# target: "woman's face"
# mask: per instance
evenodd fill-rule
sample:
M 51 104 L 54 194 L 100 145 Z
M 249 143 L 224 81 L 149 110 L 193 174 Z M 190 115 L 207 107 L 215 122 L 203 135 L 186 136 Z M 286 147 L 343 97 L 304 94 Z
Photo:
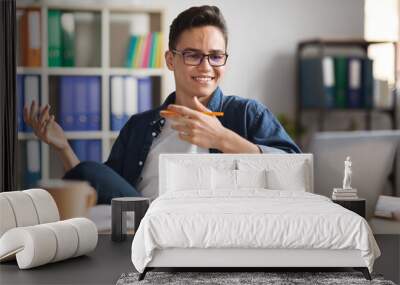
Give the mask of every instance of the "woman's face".
M 219 28 L 212 26 L 205 26 L 186 30 L 180 35 L 176 47 L 177 54 L 167 50 L 165 56 L 168 68 L 174 72 L 177 96 L 191 97 L 196 96 L 200 99 L 210 96 L 216 89 L 224 74 L 225 66 L 214 67 L 209 64 L 208 57 L 204 57 L 200 64 L 196 66 L 188 65 L 184 63 L 184 58 L 181 52 L 191 55 L 195 58 L 199 54 L 210 54 L 214 55 L 213 59 L 218 59 L 218 55 L 225 54 L 226 50 L 226 45 L 224 37 Z

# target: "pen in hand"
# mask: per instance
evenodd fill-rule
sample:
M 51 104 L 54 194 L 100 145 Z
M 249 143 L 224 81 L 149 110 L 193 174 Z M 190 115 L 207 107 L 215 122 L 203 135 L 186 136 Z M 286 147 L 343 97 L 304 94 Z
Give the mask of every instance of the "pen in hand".
M 215 116 L 220 117 L 224 115 L 224 112 L 209 112 L 201 111 L 201 113 L 212 116 Z M 169 110 L 162 110 L 161 109 L 160 114 L 171 115 L 179 115 L 179 113 Z

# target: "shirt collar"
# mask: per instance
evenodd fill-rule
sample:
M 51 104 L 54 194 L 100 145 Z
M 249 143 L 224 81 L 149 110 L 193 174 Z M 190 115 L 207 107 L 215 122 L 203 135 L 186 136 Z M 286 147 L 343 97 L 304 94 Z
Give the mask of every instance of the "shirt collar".
M 219 87 L 217 87 L 207 105 L 208 109 L 214 112 L 221 111 L 222 107 L 222 104 L 223 94 Z M 156 108 L 154 118 L 151 123 L 151 125 L 153 125 L 157 123 L 164 118 L 160 116 L 160 111 L 166 109 L 169 104 L 173 104 L 175 101 L 176 96 L 176 92 L 174 91 L 168 96 L 164 102 L 160 107 Z

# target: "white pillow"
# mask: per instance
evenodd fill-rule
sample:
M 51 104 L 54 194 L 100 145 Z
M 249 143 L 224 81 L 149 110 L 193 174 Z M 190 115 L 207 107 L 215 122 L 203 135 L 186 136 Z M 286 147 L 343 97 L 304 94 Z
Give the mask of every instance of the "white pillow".
M 268 187 L 267 180 L 267 172 L 264 168 L 263 170 L 236 170 L 236 175 L 237 187 L 238 189 L 243 188 L 266 188 Z
M 212 168 L 212 181 L 213 187 L 211 187 L 215 190 L 228 190 L 233 191 L 231 190 L 236 190 L 237 186 L 236 179 L 236 170 L 224 169 L 220 169 Z
M 266 170 L 236 170 L 222 169 L 218 169 L 212 168 L 212 175 L 213 189 L 218 191 L 219 190 L 231 190 L 229 191 L 237 190 L 243 188 L 267 188 L 267 181 Z
M 279 190 L 302 191 L 305 192 L 309 184 L 307 177 L 307 166 L 305 162 L 299 163 L 293 163 L 290 167 L 282 169 L 271 169 L 267 170 L 268 189 Z
M 179 191 L 192 190 L 196 189 L 199 190 L 206 189 L 211 190 L 211 167 L 202 166 L 179 164 L 174 163 L 170 162 L 168 165 L 168 169 L 167 182 L 166 188 L 170 191 Z
M 310 188 L 311 182 L 308 178 L 311 170 L 307 161 L 290 158 L 283 155 L 274 159 L 256 159 L 238 160 L 238 168 L 241 170 L 254 171 L 258 171 L 265 168 L 266 172 L 267 189 L 276 190 L 282 190 L 305 191 Z

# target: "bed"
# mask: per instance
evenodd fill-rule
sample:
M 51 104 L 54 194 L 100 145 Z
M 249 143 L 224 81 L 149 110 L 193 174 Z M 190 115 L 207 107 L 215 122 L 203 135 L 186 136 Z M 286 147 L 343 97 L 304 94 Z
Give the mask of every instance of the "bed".
M 366 278 L 370 280 L 374 260 L 381 254 L 367 222 L 360 216 L 334 203 L 328 198 L 313 193 L 313 160 L 310 154 L 161 154 L 159 162 L 159 197 L 154 200 L 138 228 L 132 244 L 132 261 L 136 269 L 141 273 L 138 279 L 143 279 L 147 271 L 155 268 L 190 267 L 230 267 L 238 269 L 260 267 L 351 267 L 362 271 Z

